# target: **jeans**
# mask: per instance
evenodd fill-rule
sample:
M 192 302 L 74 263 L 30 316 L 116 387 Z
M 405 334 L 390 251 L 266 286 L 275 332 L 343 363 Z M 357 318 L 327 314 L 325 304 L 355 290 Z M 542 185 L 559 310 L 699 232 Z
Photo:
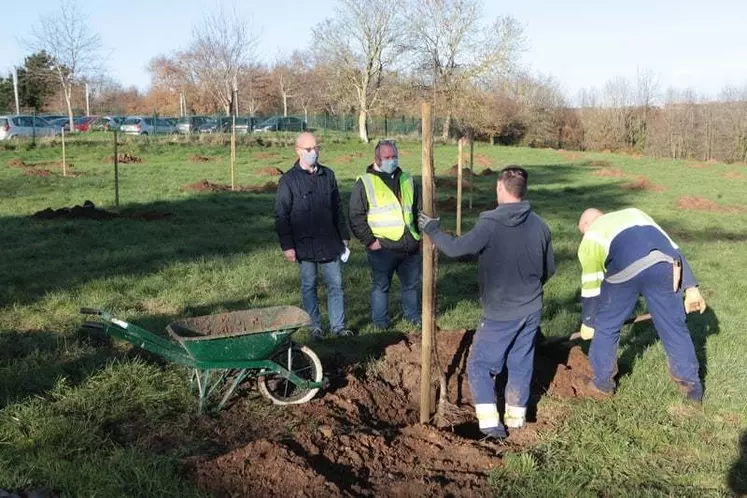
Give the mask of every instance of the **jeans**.
M 307 261 L 301 261 L 299 265 L 300 269 L 303 308 L 311 316 L 313 328 L 322 328 L 321 316 L 318 303 L 317 288 L 317 275 L 320 268 L 327 288 L 328 302 L 328 311 L 331 331 L 334 333 L 344 329 L 345 317 L 344 312 L 344 296 L 342 284 L 342 264 L 339 258 L 330 262 L 322 263 Z
M 508 379 L 505 391 L 505 402 L 507 406 L 526 407 L 529 402 L 534 360 L 535 344 L 535 336 L 540 324 L 541 311 L 537 311 L 522 319 L 499 321 L 484 318 L 476 332 L 470 350 L 467 362 L 467 372 L 473 405 L 493 405 L 497 403 L 494 377 L 500 374 L 505 366 L 508 371 Z
M 629 281 L 618 284 L 602 283 L 600 302 L 595 321 L 595 332 L 589 352 L 590 363 L 593 371 L 595 386 L 604 391 L 612 391 L 615 387 L 614 378 L 617 372 L 617 353 L 621 328 L 634 309 L 639 294 L 643 294 L 653 319 L 656 330 L 662 341 L 668 360 L 670 372 L 679 388 L 686 394 L 695 398 L 702 397 L 702 385 L 698 374 L 699 366 L 694 347 L 687 325 L 682 295 L 672 290 L 672 265 L 667 263 L 659 263 L 643 271 Z
M 368 250 L 368 259 L 372 272 L 372 294 L 371 298 L 372 314 L 372 321 L 375 327 L 386 328 L 390 326 L 388 311 L 389 291 L 393 275 L 396 271 L 400 281 L 401 295 L 401 302 L 404 318 L 414 324 L 421 324 L 421 313 L 419 301 L 420 292 L 419 287 L 421 276 L 421 264 L 422 258 L 420 253 L 407 254 L 383 248 L 376 251 Z

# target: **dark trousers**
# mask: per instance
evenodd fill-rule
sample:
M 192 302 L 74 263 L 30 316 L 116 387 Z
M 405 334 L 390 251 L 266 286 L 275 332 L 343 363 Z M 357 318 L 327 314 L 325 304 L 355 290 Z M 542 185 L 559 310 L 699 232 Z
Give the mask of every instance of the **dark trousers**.
M 419 287 L 421 271 L 421 253 L 408 254 L 383 248 L 376 251 L 368 250 L 368 259 L 372 273 L 372 293 L 371 297 L 372 319 L 374 326 L 387 329 L 390 325 L 388 313 L 389 292 L 393 276 L 396 271 L 400 281 L 401 301 L 404 318 L 412 323 L 419 324 L 421 320 L 421 313 L 419 301 Z

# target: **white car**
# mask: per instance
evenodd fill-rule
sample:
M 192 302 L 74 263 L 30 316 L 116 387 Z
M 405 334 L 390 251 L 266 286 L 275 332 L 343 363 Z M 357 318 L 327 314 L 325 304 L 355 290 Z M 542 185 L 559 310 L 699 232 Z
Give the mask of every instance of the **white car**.
M 128 117 L 120 126 L 120 130 L 127 134 L 142 135 L 165 134 L 172 134 L 177 132 L 176 127 L 168 120 L 162 118 L 144 117 Z
M 5 116 L 0 116 L 0 141 L 13 139 L 19 137 L 51 137 L 61 134 L 61 129 L 52 125 L 41 117 L 28 115 L 7 115 Z

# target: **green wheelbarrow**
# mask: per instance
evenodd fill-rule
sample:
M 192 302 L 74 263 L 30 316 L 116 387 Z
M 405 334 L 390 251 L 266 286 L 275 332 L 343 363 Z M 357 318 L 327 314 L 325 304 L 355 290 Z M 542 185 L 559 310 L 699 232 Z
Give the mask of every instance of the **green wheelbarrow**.
M 122 339 L 165 359 L 192 369 L 190 384 L 197 387 L 199 395 L 198 411 L 202 412 L 209 400 L 222 394 L 217 410 L 222 409 L 241 383 L 247 379 L 255 379 L 262 395 L 279 405 L 298 404 L 310 401 L 326 383 L 319 358 L 310 348 L 292 342 L 291 337 L 299 328 L 310 324 L 310 317 L 302 309 L 292 306 L 273 307 L 245 310 L 184 319 L 170 324 L 166 327 L 170 339 L 162 337 L 126 321 L 115 318 L 108 312 L 90 308 L 81 308 L 80 313 L 99 317 L 101 321 L 86 322 L 83 327 L 102 330 L 108 335 Z

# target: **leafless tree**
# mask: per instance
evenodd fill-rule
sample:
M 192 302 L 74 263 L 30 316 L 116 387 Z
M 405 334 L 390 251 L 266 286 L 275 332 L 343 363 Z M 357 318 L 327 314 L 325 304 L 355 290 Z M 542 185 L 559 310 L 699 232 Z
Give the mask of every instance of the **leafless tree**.
M 231 108 L 240 70 L 251 63 L 259 34 L 248 21 L 243 18 L 235 7 L 229 12 L 220 4 L 215 11 L 207 15 L 192 31 L 192 43 L 185 61 L 195 81 L 212 94 L 228 115 L 232 112 Z
M 37 24 L 32 27 L 30 38 L 25 42 L 32 50 L 37 51 L 45 50 L 54 60 L 55 64 L 54 68 L 58 78 L 65 101 L 70 122 L 70 129 L 74 131 L 74 120 L 72 108 L 72 96 L 74 87 L 80 78 L 87 76 L 93 76 L 101 67 L 101 52 L 102 46 L 100 36 L 92 31 L 76 2 L 61 0 L 59 9 L 56 13 L 41 16 Z
M 442 102 L 444 122 L 443 127 L 443 137 L 448 138 L 452 118 L 467 83 L 494 76 L 507 71 L 515 65 L 524 45 L 523 27 L 512 17 L 500 17 L 487 26 L 482 20 L 482 4 L 477 0 L 409 0 L 406 8 L 408 23 L 408 47 L 413 55 L 416 66 L 431 76 L 434 100 Z
M 400 46 L 397 40 L 402 31 L 397 13 L 399 9 L 397 3 L 389 0 L 338 0 L 339 7 L 336 16 L 321 23 L 313 31 L 317 44 L 315 48 L 318 56 L 339 68 L 340 76 L 349 88 L 354 89 L 357 105 L 359 136 L 362 141 L 368 142 L 367 118 L 379 98 L 385 69 L 396 60 Z

